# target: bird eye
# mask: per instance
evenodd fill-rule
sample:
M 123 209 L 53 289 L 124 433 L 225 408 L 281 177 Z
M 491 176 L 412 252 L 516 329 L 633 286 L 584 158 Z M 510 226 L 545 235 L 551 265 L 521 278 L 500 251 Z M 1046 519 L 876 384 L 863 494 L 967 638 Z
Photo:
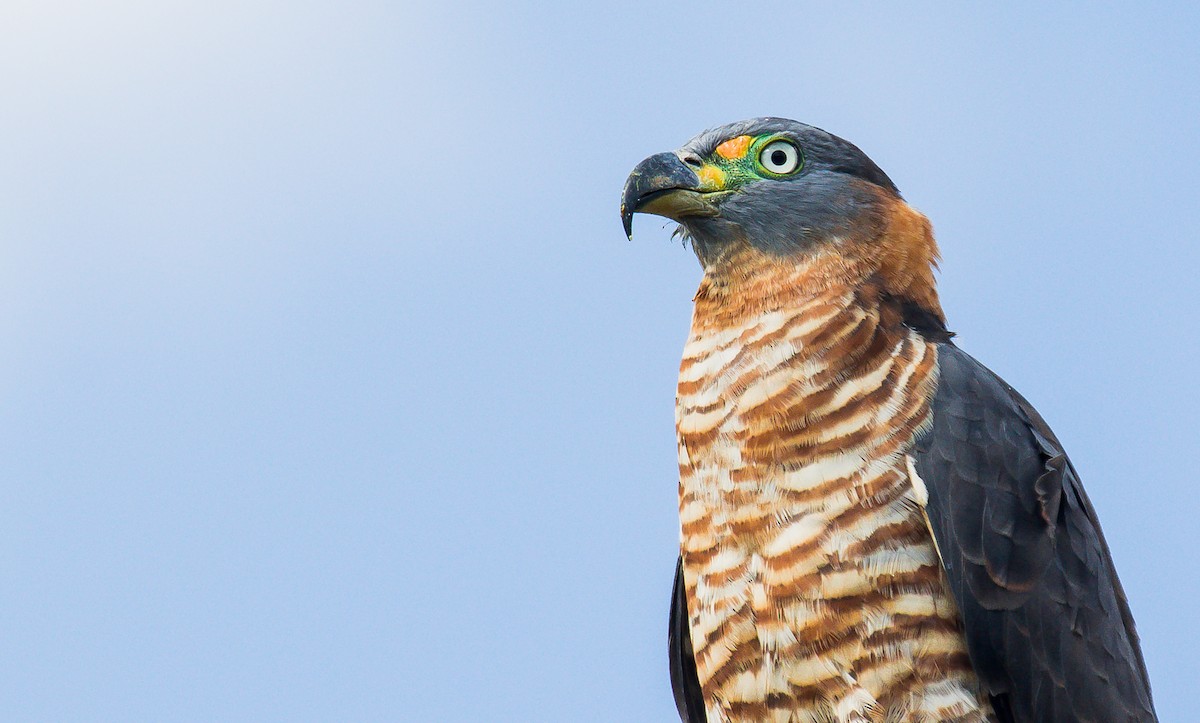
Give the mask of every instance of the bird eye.
M 775 174 L 789 174 L 797 170 L 800 165 L 800 153 L 796 146 L 785 140 L 776 140 L 764 147 L 760 154 L 759 159 L 760 164 L 768 171 Z

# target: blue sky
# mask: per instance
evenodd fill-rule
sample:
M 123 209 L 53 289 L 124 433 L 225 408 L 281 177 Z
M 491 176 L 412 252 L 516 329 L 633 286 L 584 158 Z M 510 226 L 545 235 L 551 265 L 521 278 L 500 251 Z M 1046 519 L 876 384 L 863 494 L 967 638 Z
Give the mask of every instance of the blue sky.
M 0 644 L 9 662 L 0 693 L 8 719 L 141 720 L 673 721 L 665 656 L 665 624 L 677 532 L 673 402 L 676 371 L 700 268 L 658 219 L 638 217 L 632 244 L 622 236 L 616 205 L 626 173 L 645 155 L 674 148 L 702 128 L 760 114 L 790 116 L 847 137 L 866 151 L 933 222 L 943 250 L 941 296 L 961 345 L 1009 380 L 1039 407 L 1068 448 L 1101 516 L 1138 622 L 1162 720 L 1186 720 L 1200 639 L 1190 614 L 1200 590 L 1196 486 L 1200 196 L 1200 12 L 1183 4 L 1123 9 L 850 4 L 611 3 L 543 8 L 536 4 L 161 2 L 72 3 L 43 0 L 0 7 L 0 580 Z

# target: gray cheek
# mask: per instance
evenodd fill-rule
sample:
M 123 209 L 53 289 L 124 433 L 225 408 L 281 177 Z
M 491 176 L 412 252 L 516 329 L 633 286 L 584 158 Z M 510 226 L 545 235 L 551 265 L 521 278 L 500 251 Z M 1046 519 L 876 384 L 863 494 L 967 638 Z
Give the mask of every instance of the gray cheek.
M 683 225 L 701 262 L 718 257 L 726 249 L 739 242 L 748 243 L 765 253 L 786 256 L 804 253 L 823 245 L 868 241 L 876 237 L 882 229 L 882 217 L 877 190 L 865 181 L 832 171 L 816 170 L 790 180 L 759 181 L 726 198 L 722 204 L 719 218 L 689 218 Z
M 877 200 L 869 191 L 842 174 L 825 172 L 811 174 L 789 181 L 767 181 L 754 184 L 727 202 L 722 210 L 722 218 L 743 229 L 748 240 L 765 251 L 785 253 L 805 250 L 817 244 L 838 242 L 847 237 L 861 238 L 870 233 L 877 215 Z

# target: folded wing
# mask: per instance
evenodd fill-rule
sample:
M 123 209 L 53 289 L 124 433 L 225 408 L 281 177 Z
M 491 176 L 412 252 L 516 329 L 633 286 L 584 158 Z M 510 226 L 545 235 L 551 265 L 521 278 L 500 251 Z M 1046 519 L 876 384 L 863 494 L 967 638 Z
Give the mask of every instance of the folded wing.
M 948 580 L 961 612 L 971 660 L 1002 722 L 1013 723 L 1040 721 L 1155 721 L 1150 688 L 1133 621 L 1093 507 L 1061 445 L 1037 412 L 1004 381 L 951 343 L 939 344 L 939 383 L 933 406 L 933 424 L 915 448 L 916 468 L 929 490 L 928 514 L 941 551 Z

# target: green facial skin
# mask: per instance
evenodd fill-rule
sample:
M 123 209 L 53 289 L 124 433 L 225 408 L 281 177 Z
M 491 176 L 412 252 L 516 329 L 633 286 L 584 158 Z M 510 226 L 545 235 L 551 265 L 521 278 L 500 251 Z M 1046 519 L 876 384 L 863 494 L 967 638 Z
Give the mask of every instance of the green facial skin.
M 782 179 L 794 175 L 802 170 L 804 166 L 802 153 L 792 140 L 778 134 L 766 134 L 755 137 L 749 144 L 745 153 L 739 157 L 727 158 L 718 153 L 712 154 L 697 172 L 701 182 L 701 188 L 706 191 L 735 190 L 753 181 Z M 766 148 L 777 141 L 786 143 L 796 150 L 799 161 L 795 168 L 786 173 L 777 173 L 770 170 L 762 163 L 762 154 Z

